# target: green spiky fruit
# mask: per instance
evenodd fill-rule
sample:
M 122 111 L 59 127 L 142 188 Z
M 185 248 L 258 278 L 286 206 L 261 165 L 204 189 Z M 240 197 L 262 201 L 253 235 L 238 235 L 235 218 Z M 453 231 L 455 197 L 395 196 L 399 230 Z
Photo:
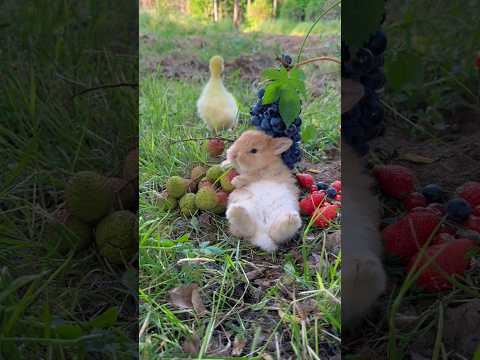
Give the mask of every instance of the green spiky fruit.
M 188 216 L 192 216 L 196 210 L 197 208 L 195 202 L 195 194 L 191 193 L 187 193 L 180 199 L 179 204 L 180 210 L 182 214 Z
M 173 210 L 177 207 L 178 203 L 177 199 L 171 196 L 165 191 L 159 194 L 157 193 L 155 198 L 156 204 L 160 209 L 162 211 L 169 211 Z
M 199 190 L 195 196 L 195 204 L 199 209 L 206 210 L 210 210 L 214 208 L 218 203 L 217 195 L 214 189 L 210 187 L 204 187 Z
M 216 180 L 221 177 L 224 172 L 224 171 L 221 165 L 215 165 L 208 169 L 208 170 L 206 174 L 207 179 L 213 182 L 218 181 Z
M 129 261 L 132 256 L 135 252 L 136 248 L 135 234 L 136 228 L 135 224 L 136 218 L 135 214 L 124 210 L 117 211 L 104 218 L 97 226 L 95 238 L 97 247 L 101 255 L 107 259 L 112 263 L 117 264 L 122 264 Z
M 89 223 L 95 223 L 108 214 L 111 209 L 113 204 L 114 194 L 109 182 L 107 178 L 97 173 L 90 171 L 82 171 L 73 176 L 68 183 L 65 190 L 65 196 L 67 207 L 75 217 L 84 222 Z
M 114 210 L 128 210 L 136 208 L 137 203 L 137 199 L 135 189 L 131 183 L 124 179 L 115 177 L 110 177 L 108 180 L 112 189 L 114 193 L 114 202 L 113 206 Z
M 191 176 L 192 180 L 198 180 L 202 178 L 206 175 L 207 169 L 204 167 L 200 165 L 193 167 L 191 171 Z
M 186 192 L 188 187 L 188 181 L 178 176 L 171 176 L 167 181 L 166 185 L 166 189 L 169 195 L 178 199 L 182 197 Z
M 54 214 L 54 218 L 47 226 L 47 233 L 49 242 L 62 254 L 67 254 L 70 250 L 75 249 L 75 251 L 80 251 L 86 249 L 92 241 L 93 236 L 92 227 L 75 217 L 66 209 L 60 209 Z

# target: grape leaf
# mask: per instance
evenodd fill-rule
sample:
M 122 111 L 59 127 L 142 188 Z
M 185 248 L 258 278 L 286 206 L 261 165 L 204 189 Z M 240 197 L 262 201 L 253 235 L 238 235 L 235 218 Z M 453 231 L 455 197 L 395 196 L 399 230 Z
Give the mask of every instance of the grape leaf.
M 342 0 L 342 24 L 344 24 L 341 29 L 342 39 L 350 48 L 350 52 L 353 54 L 361 47 L 378 28 L 380 26 L 384 11 L 384 0 L 370 0 L 367 7 L 364 0 Z
M 276 69 L 272 68 L 271 68 L 264 70 L 262 74 L 262 78 L 265 80 L 266 79 L 274 81 L 275 80 L 284 80 L 288 78 L 288 74 L 285 68 Z
M 265 93 L 263 97 L 262 104 L 265 105 L 272 103 L 278 100 L 280 95 L 280 84 L 277 82 L 273 82 L 269 84 L 268 84 L 265 89 Z
M 409 51 L 410 52 L 404 52 L 400 54 L 393 60 L 385 64 L 385 74 L 389 84 L 394 90 L 402 90 L 408 87 L 416 87 L 422 84 L 424 77 L 424 65 L 421 57 L 416 54 Z
M 294 89 L 288 88 L 282 88 L 280 97 L 279 106 L 279 111 L 282 118 L 286 126 L 289 127 L 294 121 L 300 111 L 300 100 L 298 95 Z
M 290 78 L 293 79 L 298 79 L 302 81 L 302 82 L 306 79 L 305 74 L 300 68 L 293 68 L 290 72 Z

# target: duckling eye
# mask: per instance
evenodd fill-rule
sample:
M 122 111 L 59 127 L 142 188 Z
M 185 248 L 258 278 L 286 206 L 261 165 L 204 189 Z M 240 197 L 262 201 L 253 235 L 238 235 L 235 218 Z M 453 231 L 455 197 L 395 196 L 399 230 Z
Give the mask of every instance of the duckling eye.
M 257 153 L 257 149 L 255 148 L 254 148 L 250 150 L 250 153 L 254 154 Z

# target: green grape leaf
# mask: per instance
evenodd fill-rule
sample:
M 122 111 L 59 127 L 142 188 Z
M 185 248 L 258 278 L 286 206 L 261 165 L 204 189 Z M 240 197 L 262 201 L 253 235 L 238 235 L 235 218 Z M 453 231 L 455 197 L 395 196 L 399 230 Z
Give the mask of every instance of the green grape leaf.
M 288 79 L 286 83 L 286 87 L 294 89 L 298 92 L 305 98 L 306 98 L 307 94 L 305 85 L 304 81 L 298 80 L 299 79 L 294 79 L 290 78 L 292 79 Z
M 403 90 L 407 88 L 417 87 L 423 83 L 424 77 L 424 65 L 421 57 L 416 54 L 409 51 L 401 53 L 391 61 L 390 61 L 385 64 L 385 74 L 389 85 L 395 90 Z
M 342 24 L 346 24 L 341 28 L 342 38 L 349 47 L 350 49 L 350 53 L 354 54 L 369 38 L 378 28 L 382 19 L 384 11 L 384 0 L 370 0 L 367 6 L 364 0 L 342 0 Z
M 288 88 L 282 88 L 280 97 L 279 106 L 279 111 L 282 118 L 287 128 L 292 124 L 299 113 L 301 108 L 300 104 L 300 100 L 298 95 L 294 89 Z
M 288 78 L 288 74 L 285 68 L 281 67 L 283 68 L 277 69 L 271 68 L 264 70 L 262 74 L 262 78 L 265 80 L 273 80 L 271 81 L 280 80 L 284 80 Z
M 297 79 L 303 82 L 304 81 L 306 77 L 305 78 L 305 73 L 299 68 L 293 68 L 290 72 L 290 78 L 293 79 Z
M 265 105 L 272 103 L 278 100 L 280 96 L 280 89 L 281 87 L 278 81 L 276 81 L 269 84 L 265 87 L 265 92 L 263 97 L 262 104 Z

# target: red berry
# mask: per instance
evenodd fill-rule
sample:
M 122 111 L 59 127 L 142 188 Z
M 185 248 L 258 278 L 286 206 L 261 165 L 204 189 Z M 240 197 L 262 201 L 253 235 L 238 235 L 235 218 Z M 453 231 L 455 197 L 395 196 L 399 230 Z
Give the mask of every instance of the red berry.
M 341 202 L 342 200 L 342 196 L 341 194 L 337 194 L 334 199 L 336 201 Z
M 229 181 L 231 182 L 235 177 L 239 175 L 237 171 L 234 169 L 230 169 L 228 173 L 225 175 L 228 180 Z
M 324 192 L 321 192 L 317 191 L 313 193 L 310 196 L 311 199 L 314 204 L 315 207 L 317 207 L 321 205 L 323 203 L 326 196 Z
M 458 196 L 464 199 L 474 208 L 480 205 L 480 182 L 479 182 L 469 181 L 471 182 L 467 182 L 457 189 L 456 192 Z
M 315 220 L 315 224 L 321 228 L 325 228 L 329 226 L 330 222 L 334 220 L 336 218 L 337 214 L 337 210 L 339 209 L 338 205 L 327 205 L 317 209 L 313 215 L 313 217 Z
M 296 175 L 297 180 L 302 188 L 309 189 L 314 185 L 314 177 L 309 174 L 301 173 Z
M 384 228 L 382 234 L 386 249 L 388 253 L 398 256 L 406 261 L 418 251 L 418 250 L 430 237 L 440 221 L 440 217 L 429 210 L 425 208 L 420 208 L 428 211 L 422 211 L 420 210 L 412 212 L 405 216 L 395 223 Z
M 416 207 L 424 207 L 427 205 L 426 198 L 421 194 L 417 192 L 414 192 L 410 194 L 403 200 L 404 207 L 408 210 L 410 210 Z
M 409 194 L 414 191 L 416 181 L 413 172 L 409 169 L 405 167 L 397 165 L 385 165 L 383 166 L 377 166 L 373 169 L 373 173 L 378 180 L 381 190 L 387 195 L 397 199 L 401 199 L 405 197 Z
M 208 142 L 207 146 L 208 152 L 210 156 L 215 157 L 220 156 L 224 151 L 224 141 L 220 139 L 210 139 Z
M 470 229 L 475 231 L 480 232 L 480 216 L 470 215 L 466 222 L 465 221 L 465 226 Z
M 315 206 L 310 196 L 308 196 L 301 200 L 300 199 L 299 205 L 301 213 L 305 215 L 312 215 L 315 210 Z
M 341 181 L 339 180 L 337 180 L 331 183 L 333 184 L 329 185 L 334 188 L 337 192 L 337 193 L 341 193 L 342 186 L 341 185 Z
M 447 274 L 451 276 L 462 276 L 468 268 L 470 264 L 470 260 L 468 254 L 471 249 L 475 246 L 473 240 L 467 239 L 454 239 L 456 240 L 431 246 L 427 249 L 425 253 L 419 261 L 416 271 L 421 268 L 423 264 L 427 263 L 431 258 L 435 258 L 434 262 L 427 266 L 418 277 L 416 282 L 417 286 L 431 292 L 452 288 L 452 284 L 445 278 L 441 271 L 437 270 L 436 265 Z M 417 256 L 412 257 L 408 265 L 409 272 L 420 254 L 415 255 Z
M 310 193 L 314 193 L 314 192 L 318 191 L 318 187 L 314 184 L 315 185 L 312 185 L 310 189 Z

